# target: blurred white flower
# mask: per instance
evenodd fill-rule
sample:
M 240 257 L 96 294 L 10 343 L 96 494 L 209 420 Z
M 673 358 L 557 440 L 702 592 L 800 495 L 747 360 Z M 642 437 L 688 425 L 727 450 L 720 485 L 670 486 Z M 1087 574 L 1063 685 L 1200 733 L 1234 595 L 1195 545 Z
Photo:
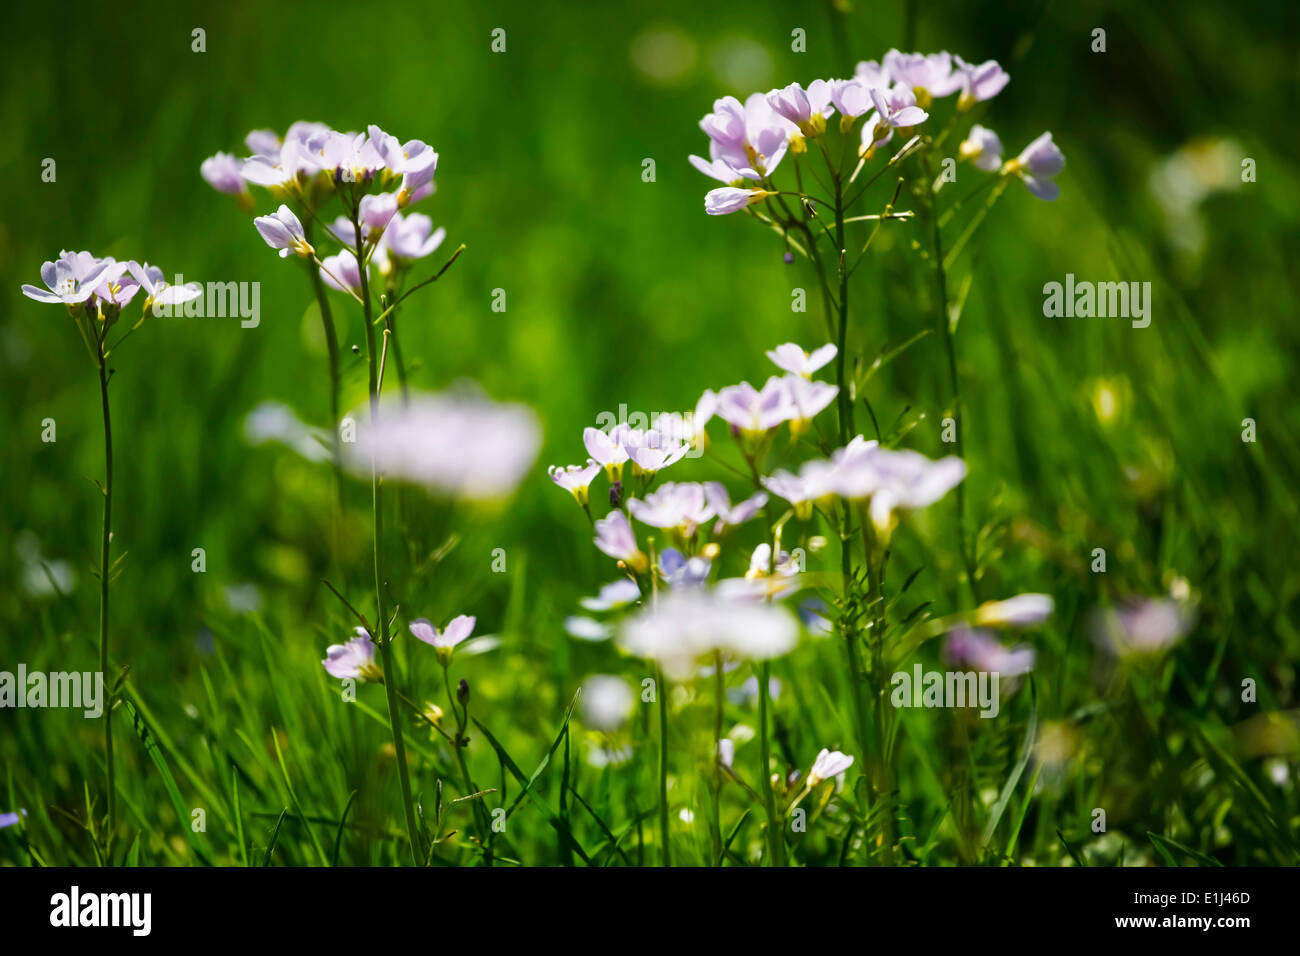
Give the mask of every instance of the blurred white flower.
M 854 762 L 854 758 L 839 751 L 833 751 L 823 748 L 819 753 L 810 770 L 805 785 L 807 789 L 811 789 L 820 783 L 844 773 Z
M 369 476 L 372 455 L 377 469 L 387 478 L 423 486 L 432 493 L 473 500 L 498 499 L 512 494 L 535 460 L 540 447 L 540 428 L 534 411 L 522 405 L 497 403 L 476 392 L 459 391 L 439 393 L 412 393 L 407 407 L 397 401 L 382 400 L 377 422 L 371 423 L 368 405 L 355 410 L 350 416 L 356 423 L 356 442 L 344 442 L 345 464 L 359 476 Z
M 625 680 L 618 676 L 599 674 L 588 678 L 582 685 L 583 693 L 580 706 L 583 722 L 590 728 L 604 732 L 611 732 L 620 728 L 631 714 L 635 701 L 635 695 Z

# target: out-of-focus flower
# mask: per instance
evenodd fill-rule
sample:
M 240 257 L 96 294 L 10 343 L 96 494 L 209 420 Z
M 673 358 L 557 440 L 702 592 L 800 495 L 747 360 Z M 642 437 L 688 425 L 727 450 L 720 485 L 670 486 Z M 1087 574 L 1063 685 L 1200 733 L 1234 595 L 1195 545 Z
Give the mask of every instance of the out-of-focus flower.
M 364 627 L 359 626 L 354 629 L 356 636 L 344 644 L 331 645 L 327 649 L 327 657 L 321 662 L 329 675 L 339 679 L 353 679 L 371 682 L 383 682 L 383 671 L 375 661 L 375 648 L 370 635 Z
M 283 259 L 292 253 L 305 257 L 314 256 L 314 248 L 307 242 L 302 224 L 294 212 L 286 205 L 282 204 L 272 216 L 257 217 L 253 223 L 268 246 L 278 250 Z
M 1010 677 L 1023 675 L 1033 669 L 1035 661 L 1035 652 L 1031 646 L 1022 644 L 1008 649 L 986 631 L 964 628 L 959 628 L 949 633 L 944 644 L 944 657 L 953 664 L 970 666 L 981 672 L 994 672 Z
M 832 81 L 831 100 L 836 110 L 841 114 L 840 125 L 841 132 L 847 133 L 857 118 L 870 111 L 873 105 L 868 84 L 857 78 Z
M 572 465 L 566 467 L 552 466 L 548 467 L 548 473 L 555 484 L 571 492 L 578 504 L 585 507 L 589 500 L 589 486 L 591 482 L 600 471 L 600 466 L 589 458 L 586 466 Z
M 893 526 L 895 511 L 925 507 L 941 498 L 966 476 L 966 465 L 961 459 L 951 456 L 935 461 L 915 451 L 884 449 L 859 437 L 841 452 L 839 461 L 832 460 L 834 465 L 829 482 L 835 492 L 848 499 L 870 498 L 870 516 L 879 534 L 887 538 Z
M 41 276 L 49 291 L 24 283 L 21 289 L 24 295 L 39 302 L 62 304 L 71 306 L 86 302 L 103 283 L 116 281 L 126 270 L 127 264 L 118 262 L 111 257 L 97 258 L 85 251 L 77 252 L 61 251 L 59 259 L 42 263 Z
M 838 776 L 846 771 L 854 762 L 855 758 L 838 751 L 833 751 L 823 748 L 817 756 L 810 770 L 806 780 L 806 788 L 811 789 L 824 781 Z
M 26 810 L 21 810 L 14 812 L 0 813 L 0 830 L 15 825 L 20 822 L 21 818 L 26 815 Z
M 1183 638 L 1195 624 L 1196 614 L 1194 604 L 1170 598 L 1153 598 L 1136 601 L 1119 607 L 1100 610 L 1093 615 L 1093 635 L 1098 644 L 1113 653 L 1123 657 L 1158 653 L 1171 647 Z
M 444 629 L 439 630 L 424 618 L 416 619 L 409 624 L 410 633 L 421 641 L 434 647 L 444 667 L 450 662 L 454 648 L 459 644 L 471 636 L 476 623 L 476 618 L 472 616 L 460 615 L 451 620 Z
M 837 354 L 837 347 L 833 344 L 829 343 L 816 349 L 811 353 L 807 352 L 795 343 L 786 343 L 766 352 L 767 357 L 782 370 L 807 378 L 833 360 Z
M 895 82 L 886 69 L 877 61 L 860 61 L 856 66 L 854 78 L 862 84 L 866 89 L 877 88 L 886 88 Z
M 642 571 L 647 567 L 647 560 L 638 548 L 635 536 L 627 517 L 622 511 L 616 510 L 611 512 L 603 519 L 594 522 L 595 535 L 594 542 L 597 548 L 610 557 L 625 562 L 635 570 Z
M 574 615 L 566 618 L 563 625 L 566 632 L 577 639 L 592 642 L 598 642 L 607 640 L 612 637 L 613 631 L 612 627 L 608 624 L 589 617 Z
M 927 110 L 933 98 L 947 96 L 959 88 L 958 78 L 953 75 L 952 58 L 946 51 L 934 54 L 905 53 L 892 49 L 883 56 L 883 68 L 893 82 L 911 89 L 919 106 Z
M 743 188 L 724 186 L 709 191 L 705 197 L 705 211 L 710 215 L 725 215 L 739 211 L 776 193 L 758 188 Z
M 644 609 L 624 622 L 619 638 L 621 646 L 632 655 L 658 662 L 670 678 L 683 681 L 693 675 L 697 658 L 717 652 L 747 660 L 763 660 L 784 655 L 795 646 L 798 636 L 797 621 L 782 605 L 732 600 L 709 589 L 672 590 L 653 606 Z
M 222 193 L 235 196 L 248 196 L 247 182 L 241 174 L 242 163 L 233 154 L 219 152 L 201 162 L 200 173 L 204 180 L 216 190 Z
M 630 579 L 623 578 L 603 586 L 596 597 L 585 597 L 580 600 L 580 605 L 587 610 L 596 612 L 616 609 L 634 603 L 640 599 L 640 590 L 636 582 Z
M 669 547 L 660 552 L 658 562 L 659 570 L 665 581 L 673 588 L 697 587 L 706 583 L 711 571 L 711 561 L 699 555 L 688 558 L 675 548 Z
M 260 445 L 274 441 L 286 445 L 308 461 L 321 462 L 328 460 L 331 455 L 325 444 L 297 415 L 289 406 L 279 402 L 269 401 L 259 404 L 244 417 L 243 438 L 251 445 Z
M 797 475 L 785 470 L 778 470 L 771 475 L 761 479 L 762 486 L 770 492 L 790 503 L 794 508 L 798 518 L 805 520 L 810 517 L 815 504 L 833 494 L 829 483 L 833 472 L 830 463 L 820 460 L 804 462 Z
M 999 138 L 994 132 L 976 123 L 959 147 L 959 158 L 970 162 L 977 168 L 987 172 L 997 171 L 1002 165 L 1003 147 Z
M 371 423 L 368 405 L 348 416 L 357 423 L 355 442 L 344 442 L 345 462 L 358 475 L 369 477 L 372 457 L 378 471 L 389 479 L 421 485 L 432 493 L 478 501 L 503 498 L 513 492 L 534 462 L 540 446 L 540 428 L 534 411 L 520 404 L 494 402 L 474 389 L 435 393 L 411 392 L 408 402 L 382 401 L 376 423 Z
M 625 724 L 635 704 L 635 697 L 631 689 L 622 677 L 600 674 L 588 678 L 582 685 L 583 694 L 581 700 L 580 709 L 583 722 L 590 728 L 606 733 L 614 732 Z
M 985 602 L 976 609 L 974 617 L 975 623 L 980 626 L 1004 626 L 1016 628 L 1031 627 L 1043 623 L 1054 611 L 1054 600 L 1050 595 L 1039 593 L 1024 593 L 1005 600 Z
M 1006 86 L 1010 78 L 995 60 L 988 60 L 979 64 L 969 64 L 959 56 L 953 56 L 956 67 L 954 74 L 955 88 L 961 91 L 958 101 L 958 110 L 967 110 L 976 103 L 993 98 Z
M 1059 197 L 1059 186 L 1052 179 L 1065 168 L 1065 156 L 1054 143 L 1050 132 L 1045 132 L 1028 145 L 1017 158 L 1004 165 L 1003 170 L 1004 175 L 1018 175 L 1033 194 L 1041 199 L 1052 201 Z
M 718 519 L 715 528 L 715 533 L 719 533 L 727 527 L 740 525 L 754 518 L 766 504 L 768 497 L 766 493 L 759 492 L 733 506 L 730 502 L 726 487 L 720 482 L 706 482 L 704 487 L 707 500 Z
M 631 515 L 644 524 L 658 528 L 677 531 L 685 538 L 692 538 L 698 526 L 714 517 L 714 512 L 708 501 L 703 484 L 689 482 L 679 483 L 667 482 L 646 496 L 644 500 L 630 499 L 627 508 Z
M 400 264 L 426 257 L 436 251 L 445 239 L 446 232 L 444 228 L 433 229 L 432 220 L 426 215 L 420 213 L 395 213 L 392 217 L 384 234 L 382 244 L 391 258 Z
M 338 291 L 359 293 L 361 288 L 361 279 L 360 270 L 355 254 L 349 249 L 343 249 L 338 253 L 327 257 L 321 261 L 320 272 L 322 280 L 326 285 Z
M 735 744 L 730 738 L 720 738 L 717 743 L 717 758 L 721 766 L 728 771 L 732 770 L 734 762 L 735 750 Z
M 770 377 L 760 392 L 747 382 L 724 388 L 718 394 L 718 415 L 736 430 L 750 437 L 760 437 L 790 418 L 793 411 L 785 384 L 780 378 Z
M 811 420 L 834 400 L 839 390 L 838 386 L 819 381 L 807 379 L 795 374 L 789 374 L 783 380 L 786 388 L 791 410 L 790 419 L 790 428 L 792 436 L 797 437 L 810 427 Z

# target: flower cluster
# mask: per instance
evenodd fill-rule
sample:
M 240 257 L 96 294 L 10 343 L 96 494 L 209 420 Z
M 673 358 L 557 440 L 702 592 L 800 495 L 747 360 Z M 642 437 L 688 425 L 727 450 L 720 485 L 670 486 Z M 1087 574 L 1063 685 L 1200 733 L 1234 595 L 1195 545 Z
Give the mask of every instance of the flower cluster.
M 771 179 L 787 153 L 798 159 L 815 142 L 825 155 L 839 154 L 839 146 L 829 150 L 823 138 L 836 127 L 841 136 L 855 135 L 859 159 L 866 163 L 898 134 L 907 141 L 930 123 L 939 100 L 955 96 L 955 110 L 934 138 L 941 142 L 959 119 L 977 105 L 999 95 L 1011 78 L 995 60 L 974 64 L 945 51 L 935 54 L 903 53 L 893 48 L 879 61 L 859 62 L 852 78 L 814 80 L 805 87 L 799 83 L 748 96 L 743 103 L 733 96 L 720 97 L 699 124 L 709 140 L 708 159 L 694 154 L 689 159 L 700 172 L 724 184 L 705 195 L 705 209 L 711 216 L 733 213 L 782 194 Z M 1047 132 L 1032 142 L 1016 158 L 1003 163 L 1001 142 L 994 132 L 974 124 L 960 145 L 957 157 L 984 171 L 1020 177 L 1034 195 L 1054 200 L 1060 192 L 1053 179 L 1064 167 L 1064 157 Z M 802 185 L 793 195 L 804 197 Z
M 246 210 L 254 207 L 249 185 L 265 188 L 280 204 L 274 212 L 253 220 L 262 239 L 282 257 L 299 256 L 317 263 L 326 286 L 357 296 L 361 288 L 360 263 L 375 267 L 387 281 L 401 276 L 413 262 L 431 255 L 442 243 L 446 234 L 427 215 L 409 211 L 409 206 L 433 194 L 439 154 L 421 140 L 402 142 L 373 124 L 363 133 L 339 132 L 319 122 L 294 123 L 282 139 L 272 130 L 254 130 L 244 140 L 252 155 L 242 159 L 220 152 L 204 161 L 200 171 L 205 180 L 218 191 L 238 197 Z M 319 256 L 302 218 L 317 222 L 339 249 L 330 255 Z M 326 223 L 320 214 L 332 198 L 339 197 L 345 213 Z
M 202 295 L 202 288 L 197 282 L 170 286 L 165 280 L 162 270 L 146 262 L 118 261 L 111 257 L 98 258 L 87 252 L 62 251 L 58 260 L 44 262 L 41 268 L 41 277 L 47 289 L 24 283 L 22 293 L 35 301 L 53 304 L 64 304 L 74 316 L 93 319 L 110 327 L 118 318 L 122 310 L 144 289 L 142 315 L 155 305 L 166 307 L 182 304 Z

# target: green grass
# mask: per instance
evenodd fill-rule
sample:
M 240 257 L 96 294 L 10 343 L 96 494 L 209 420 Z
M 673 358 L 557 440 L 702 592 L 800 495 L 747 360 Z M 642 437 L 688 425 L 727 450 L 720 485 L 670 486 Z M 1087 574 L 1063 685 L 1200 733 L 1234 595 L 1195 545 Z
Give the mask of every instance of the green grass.
M 1300 347 L 1293 315 L 1300 193 L 1291 156 L 1296 12 L 1263 5 L 1186 4 L 1171 18 L 1153 4 L 1008 4 L 987 15 L 920 2 L 834 14 L 820 4 L 754 3 L 739 13 L 673 2 L 651 5 L 459 5 L 417 15 L 404 5 L 294 9 L 241 2 L 197 13 L 149 2 L 130 16 L 84 5 L 66 16 L 78 29 L 49 31 L 35 9 L 12 12 L 0 84 L 5 216 L 0 230 L 3 507 L 0 511 L 0 670 L 91 670 L 97 665 L 98 531 L 102 443 L 95 372 L 67 315 L 18 293 L 62 247 L 155 262 L 190 279 L 261 282 L 261 326 L 214 319 L 149 321 L 114 358 L 115 520 L 110 684 L 129 665 L 115 720 L 118 826 L 112 861 L 156 865 L 381 865 L 410 863 L 383 688 L 364 684 L 349 704 L 318 662 L 356 623 L 321 581 L 327 577 L 369 615 L 369 488 L 350 483 L 341 577 L 330 550 L 333 475 L 278 445 L 247 446 L 243 418 L 262 401 L 283 401 L 314 426 L 329 425 L 325 348 L 309 283 L 262 244 L 247 217 L 197 176 L 203 157 L 238 147 L 248 129 L 308 119 L 426 139 L 440 150 L 439 191 L 424 209 L 467 251 L 441 282 L 402 309 L 402 344 L 414 385 L 439 389 L 465 377 L 538 410 L 546 435 L 539 466 L 506 506 L 452 509 L 409 491 L 389 507 L 385 559 L 401 616 L 394 651 L 406 697 L 451 711 L 432 651 L 405 636 L 407 619 L 473 613 L 496 647 L 454 659 L 452 677 L 470 682 L 469 794 L 447 742 L 407 710 L 404 727 L 419 823 L 431 865 L 652 865 L 660 862 L 656 706 L 640 705 L 620 739 L 628 762 L 599 768 L 575 696 L 589 674 L 621 673 L 638 689 L 650 665 L 566 635 L 561 622 L 613 575 L 583 516 L 541 466 L 579 461 L 582 429 L 604 411 L 690 408 L 702 389 L 768 376 L 767 347 L 826 341 L 813 272 L 781 263 L 781 241 L 748 221 L 703 215 L 706 181 L 685 160 L 706 146 L 696 124 L 715 98 L 841 72 L 896 45 L 1003 61 L 1013 80 L 984 115 L 1011 152 L 1048 128 L 1069 158 L 1058 203 L 1040 203 L 1014 182 L 954 265 L 948 287 L 964 303 L 955 337 L 963 403 L 966 513 L 983 598 L 1043 590 L 1058 600 L 1052 621 L 1030 634 L 1038 667 L 992 721 L 950 711 L 895 711 L 893 824 L 869 792 L 840 641 L 805 637 L 795 655 L 774 661 L 773 767 L 806 771 L 822 746 L 857 755 L 842 792 L 809 796 L 807 832 L 787 835 L 792 864 L 873 863 L 891 825 L 899 864 L 1294 865 L 1300 861 L 1297 718 L 1299 412 L 1290 385 Z M 944 343 L 935 329 L 935 283 L 920 219 L 882 229 L 854 283 L 848 354 L 867 363 L 905 344 L 862 390 L 883 432 L 936 458 L 949 401 Z M 72 710 L 0 711 L 0 812 L 25 808 L 24 823 L 0 831 L 0 864 L 93 865 L 104 811 L 103 725 Z M 712 681 L 670 696 L 669 823 L 675 864 L 711 865 Z M 892 620 L 969 608 L 951 495 L 897 531 L 885 580 Z M 1108 672 L 1089 635 L 1088 611 L 1128 596 L 1161 594 L 1180 576 L 1199 598 L 1199 623 L 1181 644 L 1151 663 Z M 1257 163 L 1258 181 L 1209 196 L 1197 209 L 1206 232 L 1199 253 L 1186 252 L 1149 187 L 1153 169 L 1196 137 L 1229 139 Z M 1042 316 L 1042 286 L 1065 277 L 1152 282 L 1153 324 Z M 725 865 L 765 863 L 764 809 L 734 782 L 723 787 L 720 813 Z M 366 369 L 361 318 L 338 297 L 345 408 L 364 401 Z M 670 35 L 685 67 L 658 79 L 635 66 L 650 41 Z M 64 594 L 19 549 L 31 534 L 46 562 L 67 562 L 77 582 Z M 738 483 L 707 458 L 671 477 Z M 1026 748 L 1048 733 L 1071 757 L 1049 766 Z M 737 765 L 757 790 L 758 737 L 737 747 Z M 754 702 L 727 705 L 724 723 L 756 725 Z M 257 611 L 232 609 L 229 587 L 256 587 Z M 1093 405 L 1103 384 L 1118 403 L 1106 422 Z M 809 289 L 808 312 L 791 312 L 792 287 Z M 936 667 L 937 640 L 906 659 Z M 832 528 L 832 545 L 811 562 L 838 574 Z M 1089 52 L 1095 26 L 1107 28 L 1108 52 Z M 807 30 L 808 53 L 789 50 L 794 27 Z M 507 29 L 507 53 L 490 52 L 493 28 Z M 40 181 L 42 158 L 57 160 L 57 183 Z M 190 52 L 190 30 L 202 26 L 208 52 Z M 1107 573 L 1090 572 L 1093 548 L 1106 549 Z M 893 186 L 882 179 L 868 205 L 882 206 Z M 1258 442 L 1241 441 L 1244 418 L 1256 420 Z M 507 312 L 491 311 L 494 289 L 507 290 Z M 40 441 L 44 419 L 56 420 L 57 442 Z M 733 691 L 753 672 L 747 665 L 727 676 Z

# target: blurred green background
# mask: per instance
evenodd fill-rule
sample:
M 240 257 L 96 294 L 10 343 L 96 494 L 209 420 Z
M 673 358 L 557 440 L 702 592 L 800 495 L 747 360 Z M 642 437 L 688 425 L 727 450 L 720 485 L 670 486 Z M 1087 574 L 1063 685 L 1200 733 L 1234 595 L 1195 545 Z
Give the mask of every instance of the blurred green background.
M 319 581 L 328 571 L 330 472 L 277 445 L 247 446 L 243 418 L 263 401 L 284 401 L 313 426 L 328 424 L 325 349 L 303 271 L 265 248 L 247 215 L 200 180 L 199 162 L 219 149 L 242 154 L 245 132 L 305 119 L 423 139 L 440 151 L 437 194 L 422 207 L 449 235 L 435 262 L 461 242 L 469 248 L 442 282 L 404 308 L 401 335 L 415 386 L 437 389 L 463 377 L 539 410 L 546 438 L 536 472 L 505 509 L 452 514 L 412 504 L 420 535 L 397 574 L 420 569 L 401 590 L 411 612 L 438 620 L 470 612 L 503 646 L 463 665 L 503 741 L 539 758 L 583 674 L 621 667 L 611 648 L 574 644 L 559 624 L 611 571 L 588 541 L 585 519 L 545 476 L 544 465 L 582 461 L 581 429 L 603 411 L 691 408 L 702 389 L 767 377 L 766 347 L 824 341 L 819 305 L 792 314 L 791 288 L 816 289 L 807 266 L 784 266 L 779 239 L 739 217 L 705 217 L 706 180 L 685 161 L 708 146 L 696 123 L 717 97 L 847 74 L 892 46 L 999 59 L 1013 79 L 983 116 L 1012 154 L 1047 129 L 1068 157 L 1059 202 L 1042 203 L 1014 184 L 995 209 L 953 282 L 972 281 L 957 337 L 966 413 L 969 506 L 987 561 L 985 594 L 1050 591 L 1059 613 L 1040 644 L 1040 719 L 1063 718 L 1095 697 L 1084 613 L 1100 600 L 1159 593 L 1180 575 L 1201 595 L 1202 620 L 1165 676 L 1168 699 L 1221 731 L 1262 710 L 1295 709 L 1297 658 L 1297 341 L 1297 6 L 1271 3 L 686 3 L 311 4 L 83 5 L 10 7 L 0 67 L 0 171 L 6 184 L 0 240 L 0 412 L 4 507 L 0 509 L 0 666 L 88 668 L 94 664 L 99 497 L 102 450 L 94 372 L 65 313 L 19 294 L 63 248 L 151 261 L 188 279 L 261 282 L 261 326 L 245 330 L 233 319 L 151 319 L 115 357 L 116 553 L 130 552 L 114 594 L 114 653 L 196 777 L 225 790 L 222 718 L 287 728 L 325 813 L 360 782 L 369 817 L 396 822 L 392 775 L 368 776 L 383 729 L 330 709 L 335 694 L 316 663 L 348 623 Z M 0 713 L 0 803 L 27 806 L 33 838 L 66 863 L 89 858 L 54 805 L 76 810 L 84 777 L 97 786 L 97 725 L 65 713 Z M 916 223 L 884 231 L 856 286 L 850 349 L 868 359 L 933 323 L 933 283 L 911 244 Z M 905 443 L 936 457 L 946 394 L 942 341 L 929 335 L 873 379 L 867 396 L 882 421 L 925 413 Z M 1069 273 L 1081 279 L 1152 282 L 1153 323 L 1043 317 L 1042 286 Z M 1120 782 L 1083 769 L 1078 807 L 1109 786 L 1155 815 L 1187 781 L 1150 781 L 1145 763 Z M 119 737 L 140 820 L 172 813 L 123 722 Z M 335 296 L 346 364 L 344 407 L 364 399 L 361 320 Z M 921 581 L 937 613 L 963 606 L 950 558 L 935 557 L 939 570 Z M 1271 783 L 1254 760 L 1247 768 L 1283 820 L 1297 813 L 1295 786 Z M 1204 850 L 1247 863 L 1253 850 L 1208 828 Z M 946 503 L 921 520 L 924 542 L 950 543 Z M 34 554 L 76 573 L 68 594 L 53 594 Z M 176 862 L 175 838 L 156 842 L 145 861 Z M 275 776 L 249 768 L 250 781 L 274 804 Z M 1094 547 L 1110 555 L 1105 580 L 1086 570 Z M 461 539 L 433 568 L 424 560 L 451 532 Z M 1259 681 L 1259 705 L 1238 701 L 1243 676 Z M 1053 825 L 1086 829 L 1086 817 L 1042 820 L 1048 848 Z M 26 860 L 16 841 L 0 839 L 0 861 Z M 412 680 L 436 686 L 433 664 L 416 662 Z M 1257 182 L 1240 183 L 1240 158 L 1256 161 Z M 191 573 L 191 549 L 206 549 L 207 573 Z M 1242 419 L 1256 419 L 1258 443 L 1241 442 Z M 365 489 L 355 487 L 355 518 L 364 533 Z M 508 572 L 490 573 L 494 548 L 506 549 Z M 206 30 L 206 53 L 191 53 L 191 29 Z M 57 421 L 57 443 L 40 442 L 43 419 Z M 806 30 L 807 53 L 791 51 L 793 29 Z M 57 182 L 40 180 L 45 157 L 57 161 Z M 506 30 L 506 53 L 491 52 L 493 29 Z M 1095 28 L 1106 29 L 1106 53 L 1091 52 Z M 237 607 L 251 599 L 260 609 L 256 626 Z M 496 288 L 508 295 L 504 314 L 490 309 Z M 1171 731 L 1173 753 L 1192 744 Z

